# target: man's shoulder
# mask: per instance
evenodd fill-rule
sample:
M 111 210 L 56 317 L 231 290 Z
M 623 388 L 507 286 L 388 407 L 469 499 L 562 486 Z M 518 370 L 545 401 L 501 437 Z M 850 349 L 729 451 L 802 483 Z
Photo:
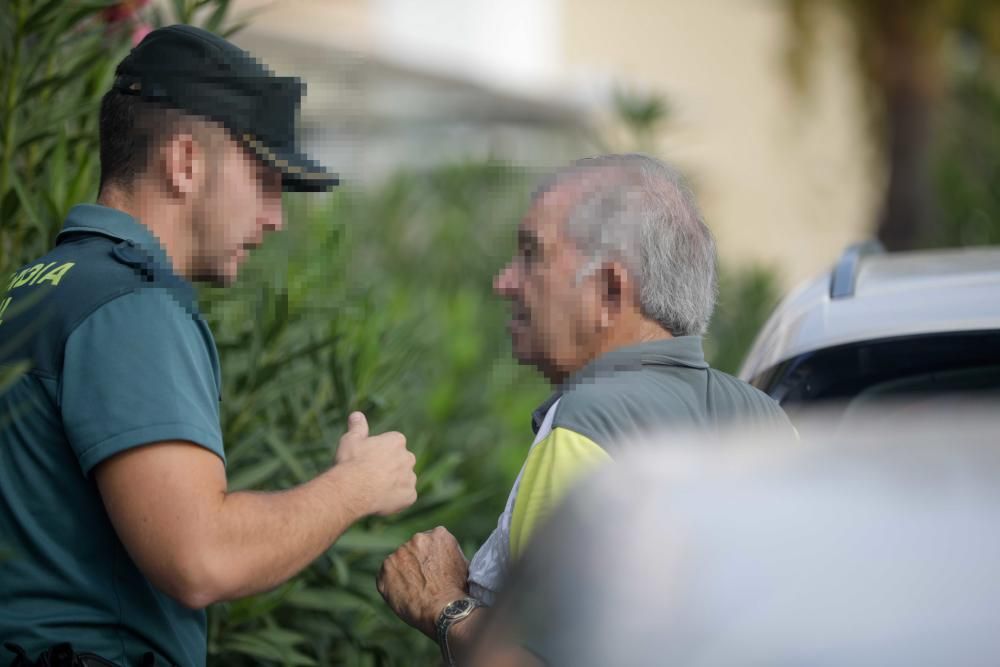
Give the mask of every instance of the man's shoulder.
M 141 302 L 145 294 L 151 302 L 159 302 L 172 311 L 172 303 L 162 298 L 165 293 L 173 295 L 173 301 L 189 310 L 195 309 L 189 285 L 174 275 L 169 267 L 161 267 L 144 251 L 130 242 L 95 234 L 76 236 L 59 244 L 48 253 L 16 270 L 8 279 L 7 296 L 24 301 L 25 307 L 40 306 L 49 316 L 77 323 L 93 311 L 121 296 L 136 295 L 132 302 Z
M 138 283 L 138 276 L 134 270 L 113 256 L 116 241 L 106 237 L 93 235 L 58 245 L 42 256 L 18 268 L 9 276 L 5 288 L 12 294 L 30 292 L 54 287 L 73 288 L 74 293 L 83 289 L 94 291 L 105 287 L 107 283 Z
M 98 313 L 126 313 L 125 320 L 146 321 L 182 321 L 186 313 L 193 322 L 195 311 L 187 298 L 178 294 L 174 284 L 155 280 L 155 276 L 143 271 L 139 261 L 131 261 L 123 242 L 99 235 L 87 235 L 61 243 L 45 255 L 25 265 L 10 275 L 0 302 L 4 310 L 0 324 L 0 342 L 7 342 L 0 350 L 0 363 L 28 359 L 34 371 L 49 375 L 58 375 L 61 370 L 62 352 L 71 335 Z
M 611 448 L 638 436 L 665 428 L 689 428 L 714 431 L 718 427 L 733 423 L 748 423 L 771 426 L 788 424 L 787 419 L 777 402 L 765 393 L 729 374 L 712 368 L 696 369 L 680 366 L 658 366 L 639 369 L 624 369 L 602 374 L 574 384 L 564 390 L 553 418 L 553 428 L 565 428 L 585 435 L 605 448 Z
M 627 410 L 653 404 L 661 406 L 675 398 L 679 399 L 690 387 L 691 381 L 683 375 L 691 370 L 678 367 L 657 367 L 656 371 L 646 366 L 635 368 L 619 368 L 593 375 L 577 381 L 564 388 L 557 416 L 563 416 L 610 408 Z
M 769 395 L 748 383 L 720 370 L 714 369 L 708 369 L 712 380 L 711 386 L 712 398 L 716 409 L 731 413 L 725 416 L 735 418 L 748 418 L 773 416 L 782 420 L 786 419 L 783 411 L 778 403 Z
M 684 418 L 690 402 L 684 395 L 688 387 L 682 379 L 670 377 L 651 377 L 649 373 L 638 369 L 624 369 L 597 375 L 575 383 L 564 389 L 553 419 L 553 428 L 564 428 L 584 435 L 604 447 L 658 425 Z

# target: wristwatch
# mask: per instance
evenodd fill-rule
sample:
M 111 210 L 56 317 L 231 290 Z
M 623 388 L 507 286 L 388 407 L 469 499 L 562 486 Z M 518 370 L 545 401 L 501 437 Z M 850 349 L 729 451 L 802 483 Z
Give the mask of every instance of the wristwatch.
M 441 649 L 443 661 L 446 667 L 455 667 L 455 662 L 448 643 L 448 631 L 451 626 L 469 616 L 476 608 L 484 606 L 482 602 L 470 596 L 463 597 L 446 605 L 440 613 L 435 623 L 437 640 Z

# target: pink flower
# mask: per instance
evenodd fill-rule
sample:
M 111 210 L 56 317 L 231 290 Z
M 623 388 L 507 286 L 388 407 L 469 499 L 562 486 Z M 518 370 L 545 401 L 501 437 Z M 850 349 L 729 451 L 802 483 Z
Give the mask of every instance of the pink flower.
M 148 24 L 142 22 L 138 22 L 135 27 L 132 33 L 131 39 L 133 47 L 137 45 L 152 31 L 152 27 Z
M 103 20 L 109 24 L 118 23 L 133 18 L 137 12 L 149 3 L 149 0 L 124 0 L 101 11 Z

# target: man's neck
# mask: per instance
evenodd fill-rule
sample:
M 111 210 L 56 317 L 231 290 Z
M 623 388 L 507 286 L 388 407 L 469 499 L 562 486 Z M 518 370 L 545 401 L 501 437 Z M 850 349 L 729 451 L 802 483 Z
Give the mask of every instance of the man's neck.
M 674 335 L 669 331 L 665 329 L 658 323 L 649 319 L 643 318 L 640 323 L 637 339 L 632 344 L 638 344 L 670 339 L 674 338 Z
M 554 387 L 560 387 L 572 374 L 577 372 L 591 362 L 617 349 L 663 340 L 674 338 L 673 334 L 654 321 L 646 318 L 640 318 L 632 327 L 621 327 L 610 332 L 596 344 L 592 353 L 588 355 L 576 368 L 566 369 L 548 376 L 550 384 Z
M 646 343 L 674 338 L 672 333 L 663 328 L 660 324 L 652 320 L 642 317 L 635 322 L 633 326 L 619 328 L 610 332 L 599 344 L 596 349 L 596 353 L 591 356 L 591 360 L 598 358 L 614 350 Z
M 180 216 L 175 204 L 164 200 L 158 194 L 147 192 L 147 188 L 128 191 L 118 188 L 108 188 L 99 194 L 97 204 L 116 209 L 128 214 L 148 229 L 157 239 L 170 260 L 173 270 L 180 275 L 187 275 L 189 248 L 180 223 Z

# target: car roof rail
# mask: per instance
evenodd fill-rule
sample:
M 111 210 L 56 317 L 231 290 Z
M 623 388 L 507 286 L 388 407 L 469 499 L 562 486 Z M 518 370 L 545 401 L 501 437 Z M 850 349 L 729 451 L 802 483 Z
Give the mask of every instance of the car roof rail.
M 862 259 L 868 255 L 884 253 L 886 248 L 877 240 L 872 239 L 864 242 L 853 244 L 844 251 L 838 260 L 832 272 L 830 282 L 830 299 L 837 299 L 849 298 L 854 295 L 857 275 Z

